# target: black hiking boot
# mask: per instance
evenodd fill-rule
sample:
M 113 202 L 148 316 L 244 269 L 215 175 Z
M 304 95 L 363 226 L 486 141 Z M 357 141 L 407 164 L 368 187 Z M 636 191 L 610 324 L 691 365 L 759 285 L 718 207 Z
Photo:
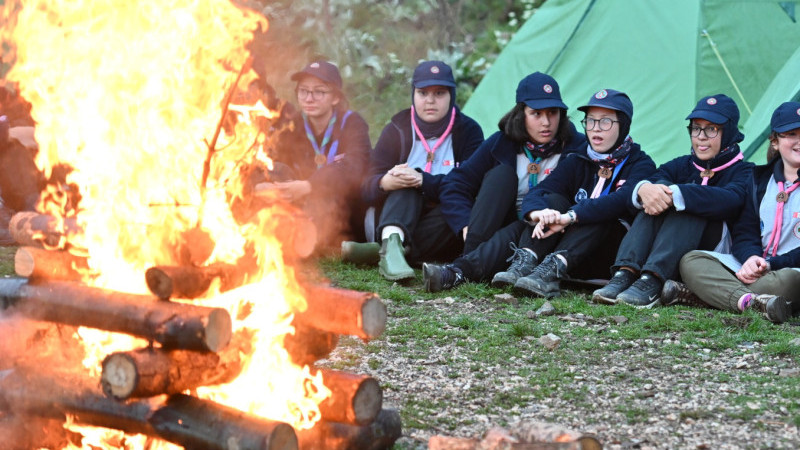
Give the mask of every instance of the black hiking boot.
M 617 298 L 619 294 L 631 286 L 637 277 L 636 274 L 628 270 L 621 269 L 616 271 L 605 287 L 598 289 L 593 292 L 592 301 L 596 303 L 615 305 L 619 300 Z
M 708 308 L 708 305 L 705 303 L 683 283 L 672 280 L 667 280 L 664 284 L 661 292 L 660 301 L 662 306 L 684 305 L 693 307 Z
M 518 279 L 514 286 L 514 291 L 522 295 L 528 296 L 549 298 L 554 297 L 560 294 L 560 279 L 566 277 L 566 265 L 562 259 L 556 255 L 565 254 L 565 250 L 548 254 L 541 263 L 536 267 L 531 274 Z
M 506 261 L 512 263 L 506 271 L 496 273 L 491 281 L 491 286 L 497 288 L 501 288 L 514 285 L 520 277 L 526 276 L 532 273 L 537 264 L 537 260 L 536 256 L 531 250 L 524 248 L 519 248 L 512 242 L 510 246 L 514 253 Z
M 618 301 L 639 308 L 651 308 L 659 303 L 662 287 L 662 283 L 660 279 L 652 274 L 648 273 L 643 273 L 641 277 L 632 284 L 629 288 L 622 292 L 617 297 Z
M 425 290 L 432 293 L 439 292 L 443 290 L 451 289 L 467 281 L 461 270 L 453 264 L 439 265 L 427 263 L 423 263 L 423 278 Z

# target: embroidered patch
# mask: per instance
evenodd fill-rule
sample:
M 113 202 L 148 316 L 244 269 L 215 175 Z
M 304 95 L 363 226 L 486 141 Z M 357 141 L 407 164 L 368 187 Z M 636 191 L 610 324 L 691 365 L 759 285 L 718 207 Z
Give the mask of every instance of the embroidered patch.
M 313 63 L 308 67 L 313 68 L 315 69 L 320 67 L 319 63 L 315 62 Z
M 437 74 L 441 71 L 440 70 L 437 65 L 436 67 L 435 65 L 430 68 L 431 73 Z
M 582 188 L 576 193 L 576 194 L 574 198 L 575 202 L 577 203 L 588 198 L 588 196 L 587 191 Z
M 794 212 L 792 215 L 793 218 L 800 218 L 800 212 Z
M 794 238 L 800 239 L 800 222 L 796 223 L 795 223 L 793 227 L 793 235 L 796 237 Z
M 800 109 L 799 107 L 797 111 L 796 111 L 799 117 L 800 115 Z
M 707 104 L 710 105 L 715 105 L 717 103 L 717 99 L 713 97 L 707 99 Z
M 451 165 L 451 161 L 449 160 L 443 160 L 442 163 L 443 166 L 449 166 Z
M 597 99 L 601 99 L 606 98 L 608 94 L 606 90 L 604 89 L 596 93 L 594 97 Z
M 552 93 L 553 89 L 551 85 L 547 84 L 546 83 L 543 87 L 544 92 L 549 93 L 547 94 Z
M 548 168 L 549 169 L 545 169 L 544 174 L 545 175 L 549 175 L 552 171 L 552 169 Z

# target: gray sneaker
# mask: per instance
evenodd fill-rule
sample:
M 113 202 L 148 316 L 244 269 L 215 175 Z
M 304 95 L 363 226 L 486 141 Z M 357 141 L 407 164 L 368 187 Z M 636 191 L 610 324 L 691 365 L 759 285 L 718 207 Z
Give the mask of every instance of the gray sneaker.
M 556 255 L 565 253 L 565 251 L 561 251 L 552 253 L 546 256 L 542 262 L 535 268 L 531 274 L 518 279 L 514 286 L 514 291 L 522 295 L 528 296 L 550 298 L 560 295 L 560 280 L 566 277 L 566 264 Z
M 512 256 L 506 260 L 512 263 L 507 270 L 496 274 L 491 281 L 491 286 L 497 288 L 501 288 L 514 285 L 520 277 L 526 276 L 532 273 L 537 264 L 537 259 L 535 255 L 531 250 L 524 248 L 519 248 L 512 242 L 510 246 L 513 252 Z
M 779 296 L 764 294 L 758 295 L 751 299 L 749 307 L 763 314 L 766 319 L 774 323 L 779 324 L 788 320 L 791 316 L 791 309 L 788 301 L 784 298 Z
M 657 277 L 649 273 L 643 273 L 641 277 L 632 284 L 629 288 L 622 292 L 617 297 L 618 301 L 639 308 L 650 308 L 659 304 L 661 291 L 663 286 L 661 280 Z
M 622 292 L 632 285 L 637 278 L 637 275 L 630 271 L 622 269 L 615 271 L 613 276 L 609 281 L 607 285 L 602 288 L 598 289 L 593 292 L 592 301 L 596 303 L 607 304 L 613 305 L 618 303 L 617 296 Z

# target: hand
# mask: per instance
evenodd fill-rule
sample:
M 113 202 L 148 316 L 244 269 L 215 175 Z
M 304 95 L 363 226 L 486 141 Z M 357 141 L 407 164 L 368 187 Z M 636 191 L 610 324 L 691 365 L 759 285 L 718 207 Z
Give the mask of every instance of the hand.
M 533 223 L 543 222 L 547 224 L 560 222 L 559 221 L 561 214 L 559 211 L 553 209 L 549 209 L 538 210 L 529 212 L 528 215 L 529 221 Z
M 756 281 L 764 275 L 770 270 L 769 263 L 762 257 L 755 255 L 749 258 L 742 266 L 742 267 L 736 274 L 737 278 L 745 284 L 751 284 Z
M 534 228 L 532 233 L 532 237 L 538 239 L 543 239 L 548 237 L 558 232 L 564 232 L 565 228 L 569 225 L 569 218 L 567 215 L 563 215 L 566 219 L 566 221 L 561 220 L 558 222 L 547 224 L 543 221 L 539 221 Z
M 468 226 L 465 226 L 462 230 L 462 237 L 465 242 L 468 232 Z
M 672 192 L 667 185 L 660 184 L 644 183 L 639 189 L 637 193 L 644 208 L 645 213 L 652 215 L 658 215 L 664 212 L 673 205 Z
M 303 180 L 294 180 L 296 181 L 280 182 L 274 183 L 275 188 L 279 190 L 283 199 L 291 202 L 301 199 L 311 193 L 311 186 L 310 182 Z
M 380 180 L 380 185 L 384 191 L 390 191 L 407 188 L 415 188 L 421 186 L 423 178 L 421 173 L 407 166 L 407 164 L 400 164 L 389 170 Z

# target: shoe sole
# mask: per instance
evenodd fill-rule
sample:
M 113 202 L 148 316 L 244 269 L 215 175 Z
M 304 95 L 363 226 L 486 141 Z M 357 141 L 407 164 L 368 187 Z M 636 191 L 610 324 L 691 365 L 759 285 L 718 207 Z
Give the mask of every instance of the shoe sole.
M 560 295 L 560 289 L 556 291 L 546 291 L 540 290 L 534 287 L 521 285 L 518 283 L 514 285 L 513 291 L 517 294 L 523 296 L 531 297 L 552 298 Z
M 507 287 L 512 286 L 516 283 L 516 280 L 511 281 L 507 279 L 499 279 L 495 277 L 491 281 L 490 285 L 495 288 L 503 288 Z
M 399 281 L 411 279 L 415 277 L 413 270 L 409 272 L 405 272 L 398 274 L 390 275 L 380 268 L 379 269 L 379 273 L 386 279 L 390 281 Z
M 600 295 L 595 293 L 592 297 L 592 302 L 600 304 L 612 305 L 616 305 L 620 302 L 615 298 L 611 298 Z
M 654 300 L 647 304 L 640 305 L 628 302 L 624 297 L 618 300 L 618 303 L 623 304 L 639 309 L 650 309 L 660 304 L 660 297 L 655 298 Z
M 426 292 L 433 293 L 441 291 L 441 286 L 439 286 L 439 289 L 434 290 L 431 282 L 431 278 L 429 274 L 431 270 L 427 264 L 423 264 L 423 269 L 422 267 L 423 275 L 423 280 L 424 288 Z
M 788 303 L 784 300 L 779 297 L 777 299 L 781 301 L 773 301 L 773 307 L 767 309 L 767 319 L 776 324 L 780 324 L 786 322 L 791 316 L 791 309 Z

